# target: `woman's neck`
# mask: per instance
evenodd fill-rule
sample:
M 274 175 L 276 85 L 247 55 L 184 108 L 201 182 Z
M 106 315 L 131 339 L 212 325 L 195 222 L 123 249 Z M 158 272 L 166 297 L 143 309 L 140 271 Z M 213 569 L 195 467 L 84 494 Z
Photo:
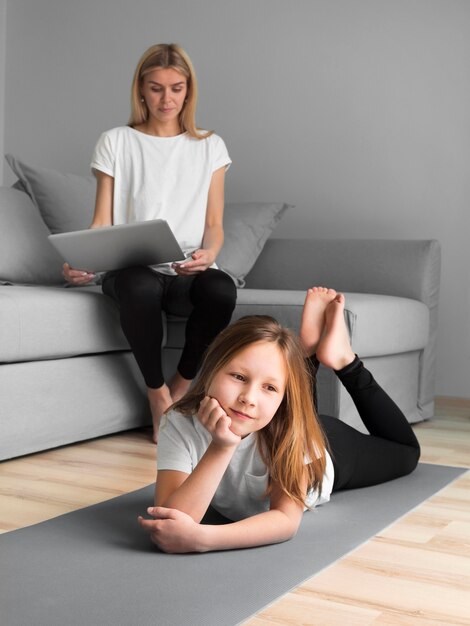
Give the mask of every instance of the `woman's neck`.
M 155 123 L 155 121 L 149 120 L 135 127 L 139 131 L 149 135 L 160 137 L 171 137 L 183 134 L 179 124 L 168 124 Z

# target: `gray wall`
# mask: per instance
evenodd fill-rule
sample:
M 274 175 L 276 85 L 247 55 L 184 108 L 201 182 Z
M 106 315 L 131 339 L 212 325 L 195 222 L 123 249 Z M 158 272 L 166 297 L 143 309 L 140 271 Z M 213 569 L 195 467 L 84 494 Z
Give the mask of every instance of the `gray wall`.
M 468 246 L 470 181 L 470 2 L 463 0 L 244 0 L 233 2 L 210 0 L 163 2 L 159 0 L 83 0 L 73 3 L 56 0 L 7 0 L 7 44 L 4 148 L 28 162 L 80 174 L 87 173 L 91 152 L 100 131 L 127 122 L 130 82 L 136 61 L 146 47 L 160 41 L 178 41 L 189 51 L 198 72 L 201 92 L 198 121 L 201 126 L 216 129 L 225 139 L 234 162 L 227 179 L 227 200 L 284 200 L 297 205 L 275 232 L 277 236 L 341 238 L 438 238 L 443 251 L 437 394 L 470 397 L 470 255 Z M 10 173 L 5 172 L 5 184 L 14 181 Z

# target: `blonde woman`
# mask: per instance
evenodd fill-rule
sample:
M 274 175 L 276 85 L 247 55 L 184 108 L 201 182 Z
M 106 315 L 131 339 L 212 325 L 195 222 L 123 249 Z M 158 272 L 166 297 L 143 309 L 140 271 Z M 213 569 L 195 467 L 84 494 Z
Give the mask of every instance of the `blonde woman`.
M 119 304 L 121 324 L 146 383 L 153 420 L 154 440 L 157 440 L 160 417 L 169 406 L 184 395 L 196 373 L 205 350 L 215 336 L 229 323 L 236 302 L 236 288 L 230 277 L 216 267 L 215 261 L 223 243 L 224 176 L 231 162 L 224 141 L 212 132 L 202 131 L 196 127 L 197 80 L 191 61 L 183 49 L 175 44 L 159 44 L 147 49 L 138 63 L 132 84 L 131 115 L 128 125 L 114 128 L 102 134 L 94 150 L 91 166 L 97 180 L 95 212 L 91 228 L 161 218 L 168 221 L 187 259 L 182 263 L 132 268 L 106 273 L 102 285 L 102 290 Z M 174 315 L 188 317 L 185 334 L 185 345 L 174 377 L 168 385 L 164 380 L 161 362 L 161 348 L 163 336 L 162 311 Z M 73 284 L 87 284 L 94 276 L 64 264 L 64 277 Z
M 292 333 L 267 316 L 245 317 L 225 329 L 212 344 L 193 388 L 165 417 L 158 446 L 158 472 L 155 494 L 155 506 L 147 509 L 153 520 L 139 518 L 140 526 L 149 533 L 153 542 L 166 552 L 191 552 L 251 547 L 288 540 L 295 534 L 301 522 L 304 510 L 328 501 L 332 492 L 378 484 L 410 473 L 417 466 L 420 450 L 415 435 L 401 411 L 377 383 L 352 350 L 344 319 L 344 296 L 330 289 L 320 287 L 309 290 L 304 307 L 299 342 Z M 333 369 L 351 396 L 370 435 L 363 434 L 335 418 L 315 415 L 309 366 L 315 368 L 319 362 Z M 200 523 L 210 505 L 232 523 L 213 525 Z

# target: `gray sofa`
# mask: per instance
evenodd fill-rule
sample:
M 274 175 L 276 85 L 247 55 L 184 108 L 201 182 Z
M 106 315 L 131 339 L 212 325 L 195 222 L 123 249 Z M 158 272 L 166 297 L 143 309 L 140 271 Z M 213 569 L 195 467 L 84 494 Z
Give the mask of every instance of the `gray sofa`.
M 65 288 L 58 278 L 54 284 L 41 284 L 41 268 L 56 263 L 59 276 L 59 260 L 48 246 L 47 230 L 28 194 L 14 189 L 0 188 L 0 459 L 5 459 L 149 424 L 150 420 L 143 383 L 120 327 L 116 305 L 96 285 L 78 288 Z M 316 284 L 330 286 L 347 293 L 346 315 L 354 348 L 401 407 L 411 422 L 431 417 L 433 413 L 433 400 L 440 252 L 438 242 L 430 241 L 268 239 L 246 279 L 246 285 L 238 290 L 238 300 L 234 318 L 249 314 L 269 314 L 297 330 L 306 288 Z M 356 426 L 360 425 L 355 409 L 331 372 L 321 370 L 319 374 L 319 409 Z M 164 366 L 168 376 L 174 370 L 183 342 L 184 319 L 167 318 L 164 345 Z M 21 275 L 15 272 L 15 250 L 19 250 L 24 264 Z

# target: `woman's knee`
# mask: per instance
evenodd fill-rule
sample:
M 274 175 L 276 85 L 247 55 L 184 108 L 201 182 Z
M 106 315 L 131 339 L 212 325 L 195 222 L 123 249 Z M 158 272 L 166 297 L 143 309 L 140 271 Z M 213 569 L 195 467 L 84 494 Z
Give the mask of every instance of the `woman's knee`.
M 120 302 L 127 301 L 135 303 L 147 299 L 152 298 L 159 295 L 158 284 L 159 286 L 158 276 L 151 270 L 147 267 L 133 267 L 120 270 L 115 277 L 114 290 Z
M 222 307 L 231 313 L 235 307 L 237 295 L 236 287 L 233 281 L 228 274 L 220 270 L 210 268 L 196 277 L 191 288 L 191 298 L 195 304 L 202 303 L 209 306 L 213 306 Z

